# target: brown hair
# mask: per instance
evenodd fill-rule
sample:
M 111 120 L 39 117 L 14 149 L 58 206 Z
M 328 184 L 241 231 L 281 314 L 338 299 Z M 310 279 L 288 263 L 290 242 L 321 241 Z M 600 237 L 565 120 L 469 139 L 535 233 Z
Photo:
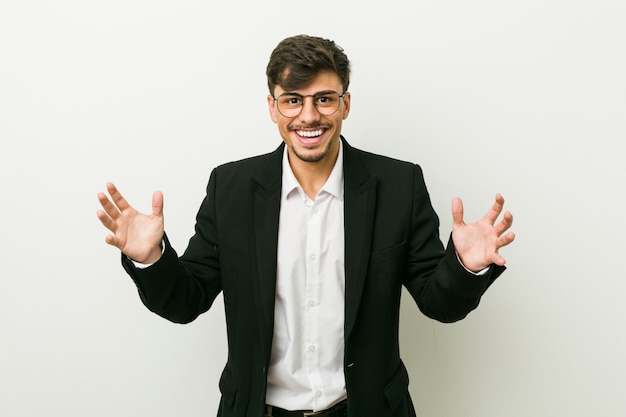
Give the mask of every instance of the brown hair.
M 314 77 L 323 71 L 331 71 L 337 74 L 341 81 L 344 91 L 338 93 L 344 93 L 348 89 L 350 73 L 350 63 L 342 48 L 337 45 L 331 40 L 305 35 L 300 35 L 283 39 L 272 52 L 266 71 L 269 91 L 273 96 L 276 85 L 280 85 L 284 90 L 294 90 L 305 87 L 312 82 Z

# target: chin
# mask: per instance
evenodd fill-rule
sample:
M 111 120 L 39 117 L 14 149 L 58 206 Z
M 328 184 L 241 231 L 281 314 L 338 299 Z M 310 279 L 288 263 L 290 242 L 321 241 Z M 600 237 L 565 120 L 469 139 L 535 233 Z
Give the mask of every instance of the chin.
M 292 152 L 296 157 L 302 161 L 307 162 L 318 162 L 324 159 L 329 153 L 328 146 L 325 150 L 317 151 L 313 151 L 307 150 L 304 152 L 300 151 L 293 146 L 291 148 Z

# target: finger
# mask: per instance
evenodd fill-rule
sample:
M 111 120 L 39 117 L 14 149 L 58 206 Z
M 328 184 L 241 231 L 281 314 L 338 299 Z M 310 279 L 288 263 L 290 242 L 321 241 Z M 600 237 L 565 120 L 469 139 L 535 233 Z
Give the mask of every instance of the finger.
M 510 232 L 503 236 L 499 237 L 496 241 L 496 250 L 508 245 L 509 244 L 514 241 L 515 237 L 514 233 Z
M 118 217 L 120 213 L 119 209 L 112 203 L 104 193 L 100 192 L 101 193 L 98 193 L 97 197 L 102 207 L 108 216 L 112 219 L 114 219 Z
M 495 201 L 494 203 L 486 214 L 484 218 L 488 220 L 492 224 L 494 224 L 496 220 L 502 211 L 504 203 L 504 198 L 500 194 L 496 194 Z
M 104 211 L 100 210 L 98 210 L 96 214 L 98 218 L 105 227 L 109 230 L 113 232 L 115 232 L 117 225 Z
M 497 253 L 493 255 L 492 263 L 497 265 L 499 266 L 503 266 L 506 264 L 506 260 L 502 256 Z
M 161 217 L 163 213 L 163 196 L 162 192 L 158 191 L 157 191 L 153 194 L 152 199 L 152 212 L 154 216 L 156 216 Z
M 110 245 L 118 248 L 119 250 L 119 240 L 113 235 L 107 235 L 105 238 L 105 242 Z
M 463 216 L 464 216 L 464 212 L 462 200 L 458 197 L 454 197 L 452 201 L 452 210 L 453 226 L 457 226 L 464 225 Z
M 512 226 L 513 221 L 513 217 L 511 213 L 507 211 L 507 212 L 504 213 L 503 218 L 495 227 L 496 232 L 499 237 L 501 235 Z
M 109 193 L 113 202 L 117 207 L 121 211 L 127 210 L 130 206 L 127 201 L 118 190 L 113 183 L 109 182 L 107 185 L 107 190 Z

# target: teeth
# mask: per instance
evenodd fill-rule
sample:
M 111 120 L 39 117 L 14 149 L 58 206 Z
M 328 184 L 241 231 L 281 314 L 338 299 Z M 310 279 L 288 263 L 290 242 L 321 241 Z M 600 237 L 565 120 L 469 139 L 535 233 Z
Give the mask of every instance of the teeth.
M 310 131 L 298 131 L 296 132 L 299 136 L 311 138 L 312 137 L 316 137 L 322 135 L 323 131 L 321 128 L 320 130 Z

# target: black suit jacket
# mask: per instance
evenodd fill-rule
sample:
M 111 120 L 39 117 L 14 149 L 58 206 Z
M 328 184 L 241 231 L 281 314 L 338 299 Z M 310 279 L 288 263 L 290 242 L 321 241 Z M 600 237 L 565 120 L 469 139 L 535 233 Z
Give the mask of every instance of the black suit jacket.
M 478 277 L 468 273 L 459 263 L 451 243 L 445 250 L 438 235 L 439 220 L 432 208 L 419 166 L 354 149 L 344 140 L 345 280 L 345 371 L 349 417 L 402 417 L 415 415 L 408 391 L 408 374 L 399 356 L 398 330 L 401 288 L 406 287 L 424 314 L 441 322 L 451 322 L 462 319 L 477 306 L 483 293 L 504 268 L 493 266 L 486 275 Z M 208 310 L 218 294 L 223 292 L 228 340 L 228 359 L 219 383 L 222 395 L 218 415 L 226 417 L 262 417 L 273 331 L 278 229 L 281 189 L 283 144 L 272 153 L 220 166 L 211 173 L 206 196 L 197 215 L 196 230 L 184 254 L 180 258 L 166 240 L 164 256 L 148 269 L 136 269 L 123 257 L 124 266 L 136 283 L 143 303 L 152 311 L 174 322 L 187 323 Z

